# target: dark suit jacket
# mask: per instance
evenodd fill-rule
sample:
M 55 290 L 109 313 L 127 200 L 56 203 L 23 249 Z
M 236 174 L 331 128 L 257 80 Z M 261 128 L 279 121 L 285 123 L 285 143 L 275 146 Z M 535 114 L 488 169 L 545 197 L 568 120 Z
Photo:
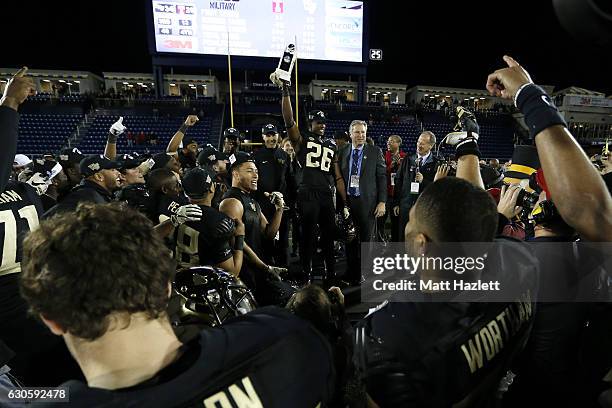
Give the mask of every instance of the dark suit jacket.
M 416 153 L 404 158 L 397 173 L 395 183 L 394 206 L 401 205 L 406 205 L 411 206 L 426 187 L 433 182 L 438 166 L 438 160 L 432 151 L 426 162 L 421 164 L 420 171 L 423 176 L 423 181 L 420 183 L 419 194 L 411 194 L 410 190 L 411 184 L 415 179 L 416 175 L 416 165 L 417 157 Z
M 361 198 L 364 205 L 368 210 L 368 214 L 373 214 L 376 206 L 379 202 L 386 202 L 387 198 L 386 171 L 385 161 L 382 152 L 378 147 L 367 144 L 364 146 L 359 184 L 359 189 Z M 343 179 L 348 193 L 350 182 L 350 172 L 349 165 L 352 145 L 349 144 L 341 149 L 338 153 L 338 160 Z

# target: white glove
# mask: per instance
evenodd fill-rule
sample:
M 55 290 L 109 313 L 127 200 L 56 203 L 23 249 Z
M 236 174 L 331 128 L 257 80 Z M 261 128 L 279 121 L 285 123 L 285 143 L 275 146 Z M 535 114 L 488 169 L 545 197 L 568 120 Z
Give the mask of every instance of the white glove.
M 179 207 L 175 215 L 171 215 L 170 219 L 173 225 L 177 227 L 189 221 L 200 221 L 202 216 L 202 210 L 198 205 L 190 204 Z
M 41 173 L 37 172 L 26 181 L 28 185 L 29 184 L 36 189 L 39 196 L 45 194 L 48 188 L 51 183 L 51 181 L 41 175 Z
M 276 209 L 283 209 L 285 208 L 285 204 L 283 195 L 279 192 L 275 192 L 269 193 L 265 192 L 264 195 L 269 198 L 272 204 L 275 205 Z
M 124 117 L 120 117 L 118 121 L 113 124 L 110 128 L 109 132 L 115 136 L 118 136 L 125 132 L 126 128 L 122 123 Z
M 282 89 L 284 84 L 284 80 L 283 82 L 277 75 L 276 72 L 274 72 L 270 74 L 270 78 L 271 82 L 277 86 Z
M 343 209 L 343 216 L 345 220 L 346 220 L 350 218 L 350 212 L 349 207 L 346 207 L 346 205 Z

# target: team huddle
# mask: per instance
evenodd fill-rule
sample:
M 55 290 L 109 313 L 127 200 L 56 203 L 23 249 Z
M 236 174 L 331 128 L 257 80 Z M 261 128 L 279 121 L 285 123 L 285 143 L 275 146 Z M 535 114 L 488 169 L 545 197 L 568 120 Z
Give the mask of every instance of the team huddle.
M 580 302 L 537 303 L 553 268 L 559 280 L 570 282 L 578 276 L 576 260 L 548 265 L 555 257 L 540 254 L 513 230 L 529 200 L 518 183 L 503 185 L 496 200 L 485 188 L 503 180 L 497 172 L 490 184 L 481 168 L 477 116 L 462 106 L 456 107 L 456 129 L 443 140 L 453 152 L 453 164 L 435 155 L 436 136 L 427 130 L 419 136 L 414 157 L 400 155 L 401 137 L 391 137 L 387 154 L 367 142 L 367 121 L 354 120 L 339 142 L 326 136 L 326 114 L 319 109 L 308 112 L 306 130 L 297 127 L 287 81 L 270 76 L 281 93 L 286 139 L 275 122 L 262 126 L 263 146 L 251 154 L 244 151 L 238 129 L 225 129 L 221 148 L 200 145 L 188 132 L 200 119 L 190 114 L 172 137 L 165 151 L 148 157 L 117 151 L 117 141 L 127 130 L 121 117 L 110 127 L 104 152 L 88 157 L 73 147 L 32 160 L 16 152 L 20 106 L 36 88 L 25 67 L 8 82 L 0 104 L 0 229 L 3 239 L 0 283 L 0 406 L 21 406 L 26 402 L 7 399 L 7 391 L 27 387 L 62 387 L 69 391 L 69 406 L 240 407 L 318 407 L 490 406 L 499 403 L 517 373 L 517 384 L 505 400 L 520 407 L 543 401 L 552 404 L 580 404 L 605 391 L 600 381 L 609 359 L 609 350 L 590 360 L 585 354 L 580 366 L 567 350 L 609 347 L 610 311 L 604 279 L 592 288 L 600 301 L 596 308 Z M 612 242 L 612 199 L 605 183 L 571 135 L 564 120 L 545 92 L 513 58 L 504 57 L 507 66 L 487 76 L 487 90 L 494 96 L 513 100 L 529 127 L 533 144 L 527 150 L 538 157 L 539 176 L 533 171 L 534 196 L 529 211 L 534 224 L 533 241 L 560 243 L 563 255 L 602 260 L 573 247 L 576 238 L 593 243 Z M 497 252 L 485 262 L 480 280 L 512 280 L 521 296 L 513 300 L 451 301 L 427 287 L 416 302 L 391 297 L 351 325 L 345 309 L 344 289 L 364 285 L 361 262 L 368 243 L 385 234 L 387 216 L 391 219 L 391 241 L 404 242 L 407 255 L 422 256 L 441 243 L 494 243 Z M 420 269 L 421 278 L 437 282 L 445 277 L 443 270 Z M 592 369 L 580 385 L 571 384 L 586 365 Z M 528 167 L 514 163 L 505 176 Z M 466 272 L 466 283 L 476 278 Z

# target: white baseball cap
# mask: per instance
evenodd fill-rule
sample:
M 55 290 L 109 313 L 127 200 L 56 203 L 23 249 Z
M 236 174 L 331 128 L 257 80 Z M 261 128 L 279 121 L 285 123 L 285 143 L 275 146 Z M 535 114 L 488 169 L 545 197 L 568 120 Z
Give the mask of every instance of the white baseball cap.
M 14 159 L 13 167 L 21 167 L 26 166 L 31 163 L 33 163 L 31 159 L 25 155 L 21 154 L 17 154 Z

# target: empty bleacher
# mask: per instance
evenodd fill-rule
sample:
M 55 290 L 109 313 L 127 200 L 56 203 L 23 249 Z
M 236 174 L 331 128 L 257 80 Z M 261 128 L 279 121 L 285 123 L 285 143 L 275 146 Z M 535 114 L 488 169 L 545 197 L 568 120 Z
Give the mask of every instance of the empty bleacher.
M 161 117 L 153 115 L 135 115 L 133 116 L 124 116 L 123 124 L 127 127 L 126 133 L 120 136 L 117 141 L 117 149 L 118 153 L 132 152 L 143 153 L 147 151 L 153 153 L 164 151 L 171 138 L 184 122 L 186 116 Z M 121 115 L 97 115 L 79 145 L 79 149 L 85 154 L 94 154 L 103 152 L 110 127 Z M 218 140 L 218 134 L 213 134 L 212 123 L 213 119 L 210 115 L 200 118 L 199 122 L 189 130 L 186 138 L 195 138 L 199 144 L 210 143 L 216 145 Z M 152 145 L 148 142 L 141 144 L 134 143 L 129 147 L 127 135 L 128 131 L 136 138 L 141 131 L 146 135 L 155 134 L 158 143 Z
M 17 150 L 20 153 L 28 155 L 39 155 L 49 152 L 57 152 L 67 141 L 74 132 L 83 118 L 83 115 L 77 114 L 48 114 L 22 113 L 20 117 L 19 128 L 19 136 Z

